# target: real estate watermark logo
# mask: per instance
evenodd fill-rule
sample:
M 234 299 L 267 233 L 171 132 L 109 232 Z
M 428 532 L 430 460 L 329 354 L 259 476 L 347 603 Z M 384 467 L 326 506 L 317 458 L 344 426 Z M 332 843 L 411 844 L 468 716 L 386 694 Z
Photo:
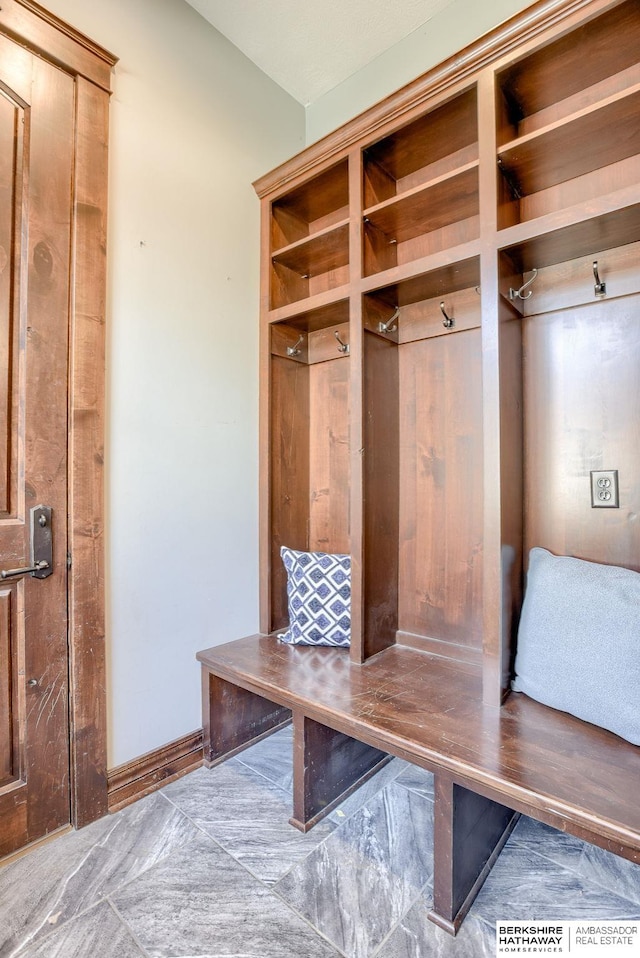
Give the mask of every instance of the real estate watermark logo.
M 636 958 L 640 955 L 640 921 L 613 920 L 589 921 L 496 921 L 496 956 L 539 956 L 548 955 L 578 958 Z

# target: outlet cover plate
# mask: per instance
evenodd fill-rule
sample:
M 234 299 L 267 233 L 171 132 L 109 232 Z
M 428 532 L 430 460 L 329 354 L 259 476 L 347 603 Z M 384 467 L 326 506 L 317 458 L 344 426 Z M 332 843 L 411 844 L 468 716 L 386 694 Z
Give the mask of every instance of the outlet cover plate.
M 591 504 L 593 508 L 619 508 L 618 475 L 618 470 L 601 470 L 599 471 L 591 471 Z

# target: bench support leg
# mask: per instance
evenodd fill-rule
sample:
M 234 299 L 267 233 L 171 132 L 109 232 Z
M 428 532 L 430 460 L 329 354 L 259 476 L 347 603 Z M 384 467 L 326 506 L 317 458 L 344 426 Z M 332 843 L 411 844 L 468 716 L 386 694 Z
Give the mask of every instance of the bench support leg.
M 435 773 L 434 841 L 434 899 L 429 918 L 449 933 L 455 935 L 517 821 L 520 814 L 456 784 L 444 773 Z
M 203 667 L 202 672 L 203 726 L 204 765 L 211 767 L 239 752 L 289 723 L 292 711 L 216 676 Z
M 307 718 L 295 709 L 293 715 L 294 740 L 293 797 L 293 815 L 289 822 L 305 833 L 391 758 L 388 754 Z

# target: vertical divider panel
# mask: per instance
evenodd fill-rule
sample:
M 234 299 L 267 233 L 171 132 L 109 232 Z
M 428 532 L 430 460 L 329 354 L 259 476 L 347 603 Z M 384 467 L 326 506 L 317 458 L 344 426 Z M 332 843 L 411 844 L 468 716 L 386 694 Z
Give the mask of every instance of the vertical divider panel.
M 259 389 L 260 393 L 259 410 L 259 605 L 260 614 L 259 627 L 262 634 L 271 631 L 272 612 L 271 591 L 272 574 L 271 563 L 271 512 L 270 489 L 271 455 L 270 433 L 271 409 L 270 361 L 271 353 L 271 327 L 268 320 L 270 288 L 270 266 L 271 204 L 269 199 L 261 199 L 261 246 L 262 256 L 260 284 Z
M 514 585 L 521 573 L 522 514 L 522 410 L 521 341 L 517 311 L 501 301 L 497 240 L 498 183 L 496 126 L 499 116 L 499 92 L 494 71 L 489 69 L 481 74 L 478 81 L 480 190 L 481 282 L 482 312 L 484 475 L 483 696 L 485 704 L 499 706 L 508 690 L 510 662 L 512 653 L 512 610 Z
M 399 360 L 397 343 L 365 330 L 364 337 L 364 529 L 365 562 L 363 581 L 364 586 L 365 610 L 363 625 L 365 659 L 395 644 L 398 625 L 399 500 L 400 480 L 399 475 L 400 439 L 399 416 Z
M 308 549 L 310 468 L 310 420 L 309 365 L 271 355 L 271 467 L 270 472 L 271 484 L 270 510 L 271 514 L 271 619 L 269 632 L 286 625 L 288 621 L 286 574 L 280 555 L 281 545 L 304 551 Z
M 365 592 L 364 587 L 364 511 L 363 494 L 364 490 L 363 467 L 364 434 L 363 421 L 363 384 L 364 362 L 361 288 L 363 268 L 363 226 L 362 222 L 363 190 L 362 155 L 360 149 L 356 148 L 349 153 L 350 269 L 351 281 L 350 304 L 350 424 L 349 432 L 350 454 L 350 527 L 352 596 L 351 601 L 351 660 L 361 664 L 366 658 L 364 639 Z

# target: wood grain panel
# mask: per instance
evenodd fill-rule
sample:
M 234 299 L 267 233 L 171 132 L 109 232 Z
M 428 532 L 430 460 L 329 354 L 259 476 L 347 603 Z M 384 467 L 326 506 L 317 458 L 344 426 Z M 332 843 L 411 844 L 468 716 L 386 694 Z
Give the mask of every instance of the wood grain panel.
M 26 329 L 14 321 L 12 333 L 15 347 L 26 344 L 26 360 L 11 369 L 13 410 L 12 474 L 27 476 L 26 489 L 11 490 L 10 514 L 20 516 L 37 500 L 53 505 L 55 575 L 41 583 L 26 579 L 14 592 L 26 609 L 30 637 L 18 639 L 19 676 L 37 680 L 16 696 L 27 717 L 19 739 L 25 748 L 24 774 L 29 784 L 3 798 L 3 835 L 0 853 L 69 821 L 69 804 L 73 821 L 78 827 L 102 815 L 107 809 L 106 754 L 106 686 L 104 670 L 104 603 L 102 466 L 104 461 L 104 424 L 103 420 L 107 133 L 110 74 L 116 58 L 31 0 L 5 0 L 0 11 L 3 89 L 13 88 L 25 122 L 17 122 L 15 160 L 15 207 L 23 206 L 22 221 L 16 224 L 14 267 L 22 255 L 21 274 L 15 282 L 14 318 L 24 317 Z M 29 542 L 18 542 L 18 522 L 3 527 L 3 554 L 14 565 L 23 565 Z M 22 148 L 30 195 L 20 196 Z M 27 378 L 37 382 L 26 403 L 19 393 Z M 67 553 L 74 553 L 71 571 L 67 578 Z M 68 794 L 69 756 L 71 760 L 71 802 Z M 22 606 L 16 610 L 19 623 L 25 613 Z M 63 616 L 56 626 L 56 607 Z M 67 519 L 71 535 L 67 549 Z
M 104 566 L 104 383 L 106 304 L 106 259 L 109 98 L 104 91 L 81 77 L 76 82 L 76 132 L 74 233 L 75 258 L 73 308 L 70 327 L 71 349 L 69 420 L 69 459 L 70 544 L 74 562 L 69 572 L 69 610 L 71 709 L 71 766 L 72 816 L 77 828 L 107 813 L 107 721 L 105 703 L 106 685 Z
M 269 698 L 226 681 L 202 668 L 203 738 L 203 761 L 206 766 L 210 767 L 255 743 L 273 731 L 291 723 L 291 713 L 289 709 L 276 704 Z
M 350 553 L 349 521 L 349 360 L 339 358 L 332 361 L 319 363 L 309 368 L 309 405 L 310 427 L 309 450 L 309 549 L 312 551 Z
M 20 248 L 20 230 L 21 224 L 19 213 L 22 195 L 24 111 L 17 102 L 12 102 L 6 94 L 0 96 L 0 141 L 2 145 L 0 152 L 0 514 L 8 515 L 15 500 L 16 490 L 12 478 L 15 472 L 13 432 L 12 395 L 14 347 L 14 311 L 16 304 L 15 291 L 19 289 L 19 275 L 14 278 L 15 261 L 15 250 Z
M 15 715 L 13 701 L 15 692 L 14 657 L 13 628 L 12 603 L 12 592 L 7 589 L 0 592 L 0 787 L 6 784 L 14 775 L 14 752 L 17 736 L 17 729 L 14 724 Z
M 309 334 L 308 362 L 312 364 L 340 359 L 349 360 L 349 351 L 343 352 L 340 347 L 340 343 L 350 345 L 350 326 L 348 321 L 335 326 L 315 331 Z
M 398 626 L 399 478 L 399 365 L 397 344 L 365 330 L 364 345 L 364 544 L 363 554 L 364 594 L 363 631 L 365 659 L 394 643 Z
M 43 501 L 53 506 L 53 569 L 66 570 L 67 550 L 68 336 L 70 285 L 69 252 L 72 234 L 72 211 L 70 203 L 74 169 L 76 95 L 72 77 L 34 56 L 32 91 L 33 98 L 29 169 L 29 225 L 28 252 L 30 264 L 27 297 L 27 361 L 25 434 L 26 510 Z M 27 578 L 23 583 L 30 636 L 39 636 L 39 642 L 27 641 L 25 653 L 26 676 L 38 679 L 38 685 L 30 690 L 27 712 L 30 729 L 29 752 L 46 756 L 46 761 L 29 762 L 29 790 L 47 798 L 29 805 L 29 829 L 37 837 L 69 822 L 70 793 L 69 772 L 68 652 L 67 589 L 66 575 L 53 575 L 43 581 Z M 47 721 L 36 721 L 45 714 Z
M 533 316 L 548 312 L 555 312 L 572 307 L 602 302 L 603 298 L 595 294 L 594 262 L 598 263 L 599 278 L 607 285 L 607 300 L 640 293 L 640 243 L 634 243 L 540 269 L 531 288 L 535 288 L 535 293 L 521 305 L 524 316 Z M 638 221 L 638 231 L 640 234 L 640 215 Z
M 322 819 L 352 792 L 390 760 L 390 756 L 357 740 L 311 720 L 295 709 L 293 716 L 294 735 L 293 788 L 293 813 L 290 823 L 305 833 Z
M 457 785 L 447 776 L 436 774 L 434 801 L 434 882 L 433 907 L 429 915 L 430 919 L 451 933 L 455 934 L 520 816 L 512 810 Z
M 455 644 L 477 647 L 482 639 L 482 450 L 480 330 L 475 329 L 400 346 L 400 556 L 399 629 L 404 632 L 425 635 Z
M 638 323 L 639 294 L 606 300 L 525 319 L 525 369 L 526 547 L 542 546 L 553 552 L 640 570 L 640 525 L 636 519 L 640 509 L 640 327 Z M 590 470 L 619 469 L 620 509 L 592 509 L 590 494 Z
M 493 683 L 489 683 L 490 657 L 485 690 L 485 700 L 497 706 L 500 696 L 508 693 L 522 598 L 523 580 L 522 572 L 524 495 L 523 488 L 523 414 L 522 328 L 520 316 L 510 305 L 501 299 L 498 303 L 498 357 L 500 392 L 500 482 L 500 546 L 499 557 L 501 588 L 500 630 L 496 638 L 498 655 L 495 662 L 496 672 L 493 676 Z M 501 267 L 508 268 L 504 261 Z
M 271 360 L 271 424 L 270 428 L 271 464 L 271 602 L 272 616 L 271 629 L 283 628 L 288 622 L 286 588 L 286 573 L 279 553 L 282 546 L 305 551 L 308 546 L 309 446 L 309 366 L 275 356 Z

